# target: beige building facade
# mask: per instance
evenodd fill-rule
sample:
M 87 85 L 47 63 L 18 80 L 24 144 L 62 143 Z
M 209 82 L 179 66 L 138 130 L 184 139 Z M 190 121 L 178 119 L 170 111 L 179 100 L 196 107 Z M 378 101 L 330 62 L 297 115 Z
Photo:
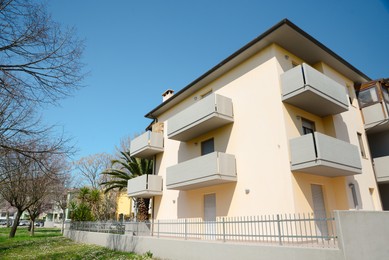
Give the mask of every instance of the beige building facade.
M 224 60 L 209 71 L 175 94 L 170 90 L 165 93 L 164 101 L 145 116 L 154 121 L 148 131 L 131 142 L 131 156 L 154 159 L 154 175 L 131 179 L 128 184 L 128 193 L 136 196 L 152 198 L 152 218 L 157 219 L 200 218 L 210 220 L 224 216 L 248 216 L 268 214 L 313 212 L 327 215 L 334 210 L 382 210 L 381 204 L 362 117 L 353 85 L 368 82 L 369 78 L 288 20 L 283 20 Z

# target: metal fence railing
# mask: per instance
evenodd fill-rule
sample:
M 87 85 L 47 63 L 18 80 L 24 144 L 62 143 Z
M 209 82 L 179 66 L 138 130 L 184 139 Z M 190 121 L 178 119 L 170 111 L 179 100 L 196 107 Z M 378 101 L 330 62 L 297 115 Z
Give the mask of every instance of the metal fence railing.
M 101 222 L 88 222 L 82 221 L 84 222 L 71 222 L 70 225 L 70 229 L 73 230 L 104 233 L 123 234 L 125 233 L 125 224 L 122 222 L 113 221 Z
M 222 241 L 260 242 L 283 245 L 317 246 L 326 247 L 337 247 L 337 239 L 334 218 L 333 216 L 326 216 L 316 217 L 311 213 L 307 214 L 283 214 L 260 216 L 238 217 L 220 217 L 213 221 L 204 221 L 200 219 L 157 220 L 153 224 L 153 235 L 159 237 L 176 237 L 186 239 L 217 240 Z
M 114 233 L 121 234 L 130 234 L 140 236 L 146 236 L 165 237 L 200 240 L 214 240 L 226 242 L 246 242 L 263 243 L 279 245 L 293 245 L 319 247 L 333 248 L 337 248 L 337 238 L 335 226 L 335 220 L 333 215 L 327 216 L 323 215 L 319 216 L 312 213 L 306 214 L 281 214 L 260 216 L 238 217 L 219 217 L 214 221 L 205 221 L 199 218 L 167 220 L 156 220 L 152 222 L 111 222 L 107 223 L 97 222 L 73 222 L 70 228 L 72 229 L 96 232 Z

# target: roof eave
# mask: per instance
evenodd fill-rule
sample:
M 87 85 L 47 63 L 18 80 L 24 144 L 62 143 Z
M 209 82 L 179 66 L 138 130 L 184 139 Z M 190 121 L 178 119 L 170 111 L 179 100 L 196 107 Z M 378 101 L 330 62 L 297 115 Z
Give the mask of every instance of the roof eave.
M 317 40 L 287 19 L 284 19 L 257 37 L 212 68 L 201 76 L 183 88 L 167 100 L 159 105 L 144 116 L 153 120 L 162 113 L 188 96 L 211 81 L 246 59 L 254 53 L 258 52 L 266 46 L 272 43 L 276 43 L 287 50 L 297 55 L 299 53 L 294 53 L 292 49 L 296 48 L 295 46 L 300 46 L 302 44 L 297 44 L 293 45 L 290 41 L 283 41 L 282 33 L 277 34 L 278 31 L 282 31 L 283 26 L 288 26 L 294 30 L 288 33 L 296 33 L 295 37 L 300 36 L 299 41 L 302 41 L 306 43 L 313 43 L 312 47 L 322 51 L 316 56 L 328 55 L 327 63 L 334 63 L 334 60 L 338 62 L 337 66 L 339 67 L 343 66 L 349 77 L 356 82 L 366 82 L 371 80 L 371 79 Z M 196 85 L 197 89 L 193 89 Z M 285 30 L 289 30 L 286 27 Z

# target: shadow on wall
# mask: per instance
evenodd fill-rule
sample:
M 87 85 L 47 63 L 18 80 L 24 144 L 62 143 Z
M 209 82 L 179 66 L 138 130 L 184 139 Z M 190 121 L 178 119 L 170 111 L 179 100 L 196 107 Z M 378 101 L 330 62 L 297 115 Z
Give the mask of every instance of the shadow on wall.
M 136 247 L 136 240 L 134 240 L 133 236 L 124 235 L 114 234 L 109 234 L 107 241 L 107 247 L 112 248 L 110 249 L 116 250 L 130 252 L 134 252 L 134 251 Z
M 66 236 L 72 240 L 74 241 L 78 241 L 83 242 L 81 241 L 86 241 L 86 236 L 87 232 L 82 232 L 74 230 L 68 230 Z
M 194 190 L 186 191 L 180 191 L 178 196 L 177 205 L 178 212 L 177 213 L 178 218 L 204 218 L 204 195 L 209 194 L 216 193 L 216 216 L 227 216 L 231 206 L 232 198 L 234 194 L 236 187 L 236 182 L 230 183 L 213 186 L 208 187 Z
M 343 118 L 339 115 L 334 115 L 333 118 L 334 125 L 336 125 L 336 134 L 335 138 L 339 139 L 346 142 L 350 143 L 350 137 L 347 129 L 348 129 L 346 124 L 343 120 Z

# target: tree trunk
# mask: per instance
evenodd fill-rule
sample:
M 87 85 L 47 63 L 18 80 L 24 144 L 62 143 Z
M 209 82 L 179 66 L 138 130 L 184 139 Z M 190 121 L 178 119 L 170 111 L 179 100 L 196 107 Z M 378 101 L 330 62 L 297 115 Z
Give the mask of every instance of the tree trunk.
M 61 233 L 64 234 L 64 228 L 66 217 L 66 209 L 62 209 L 63 212 L 62 223 L 61 229 Z
M 30 232 L 30 236 L 34 236 L 35 227 L 34 223 L 35 225 L 35 221 L 33 220 L 30 221 L 31 228 Z
M 16 232 L 19 222 L 21 216 L 23 212 L 24 211 L 17 210 L 16 218 L 14 220 L 11 230 L 9 234 L 9 238 L 11 238 L 15 237 Z
M 137 221 L 145 221 L 149 219 L 148 213 L 149 209 L 150 199 L 148 198 L 137 198 Z
M 7 227 L 10 227 L 11 223 L 10 225 L 10 220 L 9 211 L 7 211 L 6 216 Z

